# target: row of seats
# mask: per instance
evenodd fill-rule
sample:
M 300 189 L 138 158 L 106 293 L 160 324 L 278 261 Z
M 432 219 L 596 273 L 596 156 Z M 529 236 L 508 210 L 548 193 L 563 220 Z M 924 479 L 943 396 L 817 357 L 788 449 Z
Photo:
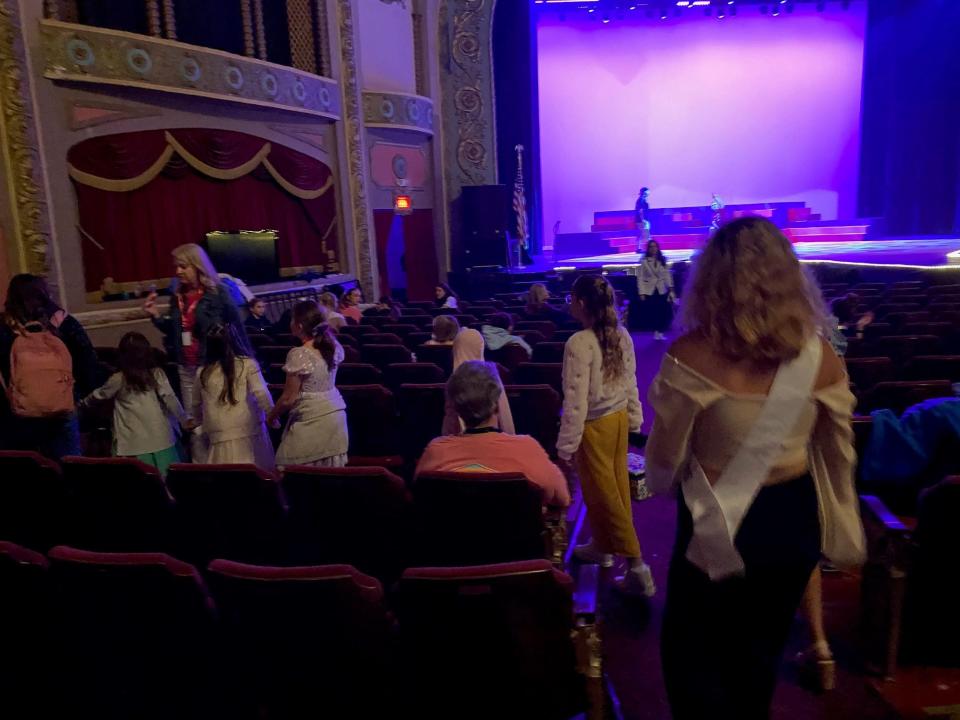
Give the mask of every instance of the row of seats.
M 203 577 L 194 566 L 162 553 L 98 553 L 58 545 L 45 556 L 2 540 L 0 544 L 0 613 L 4 627 L 3 671 L 0 675 L 0 711 L 5 717 L 196 718 L 378 718 L 391 716 L 427 718 L 572 718 L 590 710 L 590 717 L 604 718 L 593 605 L 574 598 L 574 580 L 542 560 L 465 568 L 407 569 L 391 597 L 378 581 L 347 565 L 290 567 L 258 566 L 217 559 L 206 565 Z
M 0 463 L 0 538 L 41 551 L 62 543 L 98 552 L 167 552 L 204 568 L 214 558 L 279 565 L 348 564 L 389 583 L 405 568 L 417 565 L 443 566 L 480 564 L 531 559 L 561 560 L 565 546 L 565 519 L 561 511 L 542 508 L 542 492 L 521 475 L 423 474 L 409 491 L 400 478 L 381 467 L 320 468 L 291 466 L 279 477 L 248 465 L 174 464 L 165 481 L 153 467 L 128 458 L 65 458 L 61 466 L 30 452 L 1 452 Z

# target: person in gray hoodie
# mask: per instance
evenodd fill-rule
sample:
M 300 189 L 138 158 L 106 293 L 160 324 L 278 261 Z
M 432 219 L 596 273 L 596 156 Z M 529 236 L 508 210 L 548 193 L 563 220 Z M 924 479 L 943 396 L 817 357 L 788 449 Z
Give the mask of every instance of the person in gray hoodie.
M 521 337 L 511 334 L 513 329 L 513 319 L 510 314 L 502 312 L 490 316 L 482 327 L 481 330 L 487 350 L 496 351 L 509 344 L 515 344 L 524 348 L 529 358 L 532 356 L 532 347 Z

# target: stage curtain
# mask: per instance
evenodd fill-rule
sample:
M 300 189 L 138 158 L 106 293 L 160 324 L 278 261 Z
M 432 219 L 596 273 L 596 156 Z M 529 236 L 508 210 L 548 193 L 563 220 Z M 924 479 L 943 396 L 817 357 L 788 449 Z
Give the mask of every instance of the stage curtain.
M 331 170 L 320 161 L 288 148 L 243 133 L 205 129 L 149 131 L 94 138 L 72 147 L 68 155 L 69 170 L 77 192 L 87 292 L 97 291 L 106 276 L 118 282 L 146 282 L 171 276 L 170 251 L 183 242 L 202 242 L 208 230 L 277 229 L 279 260 L 282 268 L 315 266 L 328 270 L 338 270 L 337 253 L 336 201 Z
M 403 217 L 403 229 L 405 253 L 405 265 L 408 287 L 408 297 L 413 300 L 435 300 L 434 290 L 439 279 L 439 273 L 434 238 L 434 226 L 432 209 L 416 209 L 412 214 Z

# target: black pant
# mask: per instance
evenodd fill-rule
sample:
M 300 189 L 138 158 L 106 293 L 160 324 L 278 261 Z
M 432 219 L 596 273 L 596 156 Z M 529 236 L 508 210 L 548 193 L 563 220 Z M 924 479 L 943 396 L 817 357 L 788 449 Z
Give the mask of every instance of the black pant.
M 629 325 L 631 329 L 635 330 L 665 332 L 669 331 L 673 318 L 673 310 L 669 298 L 669 294 L 664 294 L 654 291 L 653 295 L 639 296 L 631 303 Z
M 745 576 L 714 582 L 684 557 L 692 534 L 692 518 L 681 496 L 679 500 L 677 539 L 669 573 L 668 592 L 661 641 L 661 652 L 665 681 L 674 719 L 733 718 L 740 720 L 767 719 L 782 656 L 790 628 L 810 576 L 820 557 L 820 531 L 817 498 L 812 478 L 808 475 L 761 490 L 746 515 L 734 542 L 746 567 Z

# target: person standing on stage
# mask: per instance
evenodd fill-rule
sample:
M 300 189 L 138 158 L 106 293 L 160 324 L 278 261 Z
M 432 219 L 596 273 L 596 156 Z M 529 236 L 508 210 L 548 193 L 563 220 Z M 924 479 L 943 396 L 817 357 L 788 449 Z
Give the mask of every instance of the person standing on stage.
M 712 195 L 712 201 L 710 207 L 713 213 L 710 227 L 710 231 L 712 232 L 720 228 L 721 222 L 721 212 L 724 207 L 724 203 L 722 199 L 715 191 Z
M 636 227 L 638 242 L 638 251 L 649 238 L 650 232 L 650 223 L 646 216 L 650 209 L 649 202 L 650 190 L 646 187 L 642 187 L 635 205 L 635 213 Z
M 638 290 L 640 302 L 637 307 L 640 314 L 639 328 L 647 330 L 653 329 L 655 340 L 664 340 L 664 334 L 669 328 L 672 322 L 672 305 L 674 298 L 673 280 L 668 264 L 656 240 L 650 240 L 647 244 L 637 278 Z

